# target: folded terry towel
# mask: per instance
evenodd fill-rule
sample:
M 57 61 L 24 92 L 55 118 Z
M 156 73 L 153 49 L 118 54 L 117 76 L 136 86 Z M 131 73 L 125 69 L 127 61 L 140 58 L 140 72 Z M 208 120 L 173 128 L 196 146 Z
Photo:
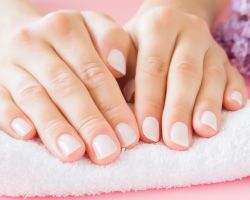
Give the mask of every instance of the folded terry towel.
M 194 142 L 192 148 L 188 151 L 184 152 L 172 151 L 162 144 L 139 144 L 134 149 L 125 151 L 116 162 L 106 166 L 98 166 L 93 164 L 85 158 L 77 162 L 68 164 L 64 164 L 60 161 L 49 154 L 42 144 L 34 141 L 25 142 L 15 140 L 4 134 L 0 134 L 0 195 L 15 196 L 43 196 L 48 195 L 59 196 L 93 194 L 104 192 L 118 191 L 139 190 L 151 188 L 157 188 L 194 185 L 199 184 L 220 182 L 245 177 L 250 175 L 250 100 L 245 108 L 236 112 L 224 112 L 222 128 L 218 135 L 210 139 L 194 138 Z

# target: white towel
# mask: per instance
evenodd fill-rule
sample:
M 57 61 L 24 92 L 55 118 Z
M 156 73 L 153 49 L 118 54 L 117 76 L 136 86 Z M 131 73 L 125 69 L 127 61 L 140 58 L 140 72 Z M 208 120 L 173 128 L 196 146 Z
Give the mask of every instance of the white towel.
M 245 108 L 236 112 L 224 112 L 222 128 L 218 135 L 210 139 L 194 138 L 194 142 L 192 148 L 187 152 L 172 151 L 162 144 L 139 144 L 134 149 L 123 152 L 119 159 L 115 162 L 106 166 L 98 166 L 93 164 L 85 158 L 75 163 L 65 164 L 50 155 L 43 145 L 33 141 L 27 142 L 15 140 L 4 134 L 0 134 L 0 195 L 15 196 L 43 196 L 47 195 L 58 196 L 65 196 L 70 195 L 77 196 L 87 194 L 96 194 L 102 192 L 138 190 L 142 190 L 152 188 L 165 188 L 200 184 L 221 182 L 245 177 L 250 175 L 250 100 Z

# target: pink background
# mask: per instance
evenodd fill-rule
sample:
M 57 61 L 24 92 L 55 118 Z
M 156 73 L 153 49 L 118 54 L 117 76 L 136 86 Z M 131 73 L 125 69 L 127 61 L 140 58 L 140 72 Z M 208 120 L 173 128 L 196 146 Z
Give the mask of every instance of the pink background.
M 225 200 L 246 199 L 250 199 L 250 177 L 239 181 L 230 182 L 226 183 L 205 185 L 201 186 L 196 186 L 188 188 L 167 189 L 157 190 L 152 190 L 135 192 L 121 193 L 118 192 L 109 194 L 105 194 L 97 196 L 76 197 L 66 198 L 64 200 L 105 200 L 109 199 L 114 200 L 130 200 L 134 199 L 138 200 L 143 199 L 150 199 L 154 198 L 161 199 L 165 198 L 168 199 L 178 200 L 182 199 L 189 200 L 204 199 L 202 200 L 215 199 Z M 113 16 L 118 22 L 122 24 L 126 22 L 135 12 L 143 0 L 125 0 L 121 1 L 115 0 L 51 0 L 32 0 L 35 4 L 39 6 L 42 10 L 46 12 L 63 8 L 68 8 L 80 10 L 97 10 Z M 6 199 L 13 200 L 18 200 L 21 198 L 12 198 L 0 197 L 0 200 Z M 39 198 L 45 200 L 52 200 L 56 198 Z M 247 80 L 249 88 L 250 92 L 250 80 Z M 38 200 L 38 198 L 29 198 L 32 200 Z

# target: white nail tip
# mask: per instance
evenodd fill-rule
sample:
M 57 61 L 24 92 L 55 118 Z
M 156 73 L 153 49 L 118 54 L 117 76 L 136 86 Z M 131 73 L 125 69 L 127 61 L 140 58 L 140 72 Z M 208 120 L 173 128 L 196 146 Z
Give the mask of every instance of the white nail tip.
M 143 122 L 142 128 L 143 130 L 144 135 L 149 139 L 155 142 L 158 142 L 159 138 L 159 124 L 158 120 L 154 117 L 146 117 Z
M 67 156 L 71 154 L 77 150 L 82 147 L 82 145 L 76 138 L 69 134 L 64 134 L 60 136 L 59 135 L 58 141 L 57 139 L 58 143 L 58 144 L 60 148 L 66 157 Z
M 201 119 L 201 123 L 210 127 L 216 131 L 217 131 L 217 120 L 216 116 L 213 112 L 209 111 L 205 111 L 202 115 Z
M 231 94 L 231 98 L 232 100 L 237 102 L 241 107 L 243 103 L 243 98 L 241 93 L 237 91 L 233 91 Z
M 124 123 L 119 123 L 116 127 L 116 132 L 122 144 L 122 147 L 127 147 L 136 142 L 137 138 L 136 133 L 128 124 Z
M 113 154 L 117 151 L 117 147 L 115 143 L 111 137 L 107 135 L 101 134 L 96 136 L 93 141 L 93 148 L 96 155 L 98 159 L 103 159 Z
M 112 49 L 109 54 L 107 59 L 109 64 L 115 69 L 124 75 L 126 74 L 126 62 L 125 58 L 123 54 L 120 50 L 116 49 Z
M 32 126 L 25 121 L 25 120 L 21 118 L 17 118 L 13 120 L 11 124 L 12 127 L 16 133 L 22 137 L 26 136 L 32 129 Z
M 188 147 L 189 145 L 189 144 L 188 127 L 182 122 L 177 122 L 173 124 L 172 127 L 170 135 L 171 139 L 172 142 L 181 146 Z

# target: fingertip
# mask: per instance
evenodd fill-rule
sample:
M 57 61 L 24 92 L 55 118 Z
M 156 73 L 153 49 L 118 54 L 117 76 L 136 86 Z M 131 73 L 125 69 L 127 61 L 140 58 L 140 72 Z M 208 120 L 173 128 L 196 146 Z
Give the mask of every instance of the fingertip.
M 90 160 L 94 163 L 100 165 L 106 165 L 111 163 L 116 160 L 119 156 L 121 152 L 121 146 L 119 141 L 114 135 L 104 134 L 98 134 L 94 136 L 88 145 L 87 149 Z
M 67 133 L 65 134 L 59 135 L 56 139 L 56 144 L 57 148 L 59 151 L 56 150 L 59 154 L 60 159 L 64 162 L 73 162 L 81 159 L 85 153 L 85 145 L 84 143 L 78 136 Z
M 28 140 L 33 139 L 36 135 L 36 130 L 32 122 L 26 118 L 22 116 L 23 117 L 17 117 L 11 121 L 8 129 L 10 129 L 9 131 L 11 135 L 15 137 L 17 139 Z
M 200 113 L 201 114 L 196 113 L 193 119 L 193 128 L 196 134 L 201 137 L 208 138 L 212 137 L 216 135 L 217 135 L 220 126 L 219 121 L 217 115 L 213 112 L 206 110 Z
M 143 119 L 141 128 L 142 126 L 141 138 L 144 142 L 149 143 L 155 143 L 159 142 L 160 138 L 160 124 L 158 119 L 156 118 L 158 117 L 151 116 L 147 116 Z
M 231 90 L 229 89 L 226 93 L 224 97 L 223 104 L 226 109 L 230 111 L 236 111 L 242 108 L 243 108 L 246 103 L 246 98 L 242 91 L 236 90 Z
M 192 132 L 190 128 L 183 122 L 177 122 L 173 123 L 169 131 L 166 130 L 166 133 L 164 130 L 163 139 L 164 142 L 170 149 L 180 151 L 185 151 L 189 149 L 191 147 L 192 143 Z

